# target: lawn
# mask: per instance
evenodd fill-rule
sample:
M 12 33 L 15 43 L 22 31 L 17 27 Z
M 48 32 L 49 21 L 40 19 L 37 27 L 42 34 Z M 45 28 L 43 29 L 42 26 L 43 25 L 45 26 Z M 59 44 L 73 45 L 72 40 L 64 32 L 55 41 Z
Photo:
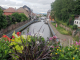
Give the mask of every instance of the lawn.
M 52 23 L 53 27 L 54 25 L 56 29 L 62 34 L 67 35 L 71 35 L 70 32 L 71 31 L 67 31 L 63 28 L 58 25 L 57 26 L 56 28 L 56 23 Z

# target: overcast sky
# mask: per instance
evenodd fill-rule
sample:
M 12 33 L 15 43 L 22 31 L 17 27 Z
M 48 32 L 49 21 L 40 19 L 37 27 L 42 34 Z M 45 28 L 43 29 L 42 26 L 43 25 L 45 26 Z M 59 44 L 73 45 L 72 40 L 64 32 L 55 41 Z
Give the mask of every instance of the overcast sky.
M 16 7 L 17 8 L 21 7 L 25 5 L 29 7 L 33 10 L 34 13 L 47 13 L 47 11 L 51 9 L 51 3 L 55 1 L 56 0 L 0 0 L 0 6 L 1 6 L 5 8 L 13 7 L 14 9 Z

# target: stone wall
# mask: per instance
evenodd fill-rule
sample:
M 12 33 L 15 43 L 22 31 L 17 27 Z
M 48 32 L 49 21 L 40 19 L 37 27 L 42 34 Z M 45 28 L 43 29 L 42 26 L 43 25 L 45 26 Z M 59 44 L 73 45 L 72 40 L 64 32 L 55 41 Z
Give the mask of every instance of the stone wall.
M 70 31 L 72 32 L 72 36 L 74 36 L 74 35 L 76 31 L 77 30 L 73 30 L 70 28 L 61 24 L 59 26 L 64 28 L 65 30 Z M 79 33 L 77 32 L 76 36 L 79 36 Z
M 65 30 L 73 32 L 72 31 L 72 29 L 68 27 L 61 24 L 59 26 L 64 28 Z
M 19 27 L 27 23 L 27 21 L 23 21 L 25 22 L 21 22 L 14 24 L 13 24 L 9 26 L 4 29 L 1 29 L 0 32 L 0 36 L 1 36 L 6 33 Z

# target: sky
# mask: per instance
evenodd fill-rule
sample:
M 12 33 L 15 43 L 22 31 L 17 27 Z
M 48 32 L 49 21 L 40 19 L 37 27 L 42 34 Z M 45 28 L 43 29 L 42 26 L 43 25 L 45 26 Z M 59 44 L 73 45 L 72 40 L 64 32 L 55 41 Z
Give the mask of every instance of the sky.
M 41 13 L 46 14 L 48 10 L 52 9 L 51 8 L 51 3 L 55 1 L 56 0 L 0 0 L 0 6 L 1 6 L 7 9 L 7 8 L 12 7 L 17 9 L 25 5 L 29 7 L 33 10 L 34 13 Z

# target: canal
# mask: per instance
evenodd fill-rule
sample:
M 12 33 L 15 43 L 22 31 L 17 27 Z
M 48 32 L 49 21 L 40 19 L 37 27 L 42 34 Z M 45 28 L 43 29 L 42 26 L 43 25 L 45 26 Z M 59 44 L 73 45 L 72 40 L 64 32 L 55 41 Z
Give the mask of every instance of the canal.
M 23 30 L 21 33 L 26 35 L 26 34 L 30 33 L 32 35 L 38 33 L 43 37 L 44 37 L 46 41 L 47 39 L 47 38 L 51 36 L 51 34 L 48 24 L 45 24 L 44 20 L 39 21 L 41 22 L 37 22 L 32 24 Z

